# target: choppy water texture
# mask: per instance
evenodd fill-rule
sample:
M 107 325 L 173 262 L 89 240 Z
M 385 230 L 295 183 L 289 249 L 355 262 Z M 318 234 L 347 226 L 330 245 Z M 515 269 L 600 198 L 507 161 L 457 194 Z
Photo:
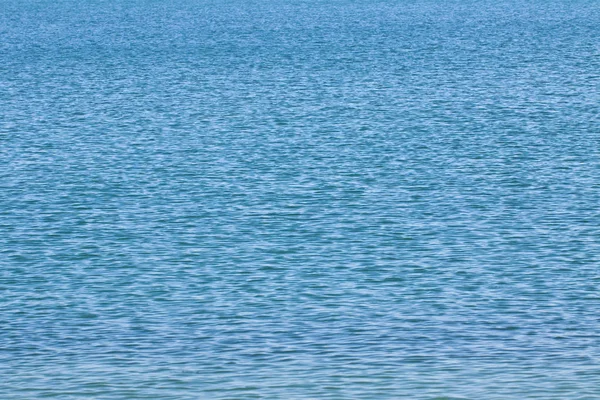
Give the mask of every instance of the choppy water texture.
M 383 1 L 317 0 L 139 1 L 4 0 L 0 5 L 0 393 L 2 399 L 542 399 L 600 399 L 600 153 L 600 4 L 596 1 L 441 1 L 413 0 Z

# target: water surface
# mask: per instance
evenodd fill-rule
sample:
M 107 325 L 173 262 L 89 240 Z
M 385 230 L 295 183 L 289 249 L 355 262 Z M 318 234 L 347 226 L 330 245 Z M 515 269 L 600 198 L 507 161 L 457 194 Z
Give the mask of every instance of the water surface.
M 76 1 L 23 0 L 0 4 L 0 396 L 4 399 L 546 399 L 600 399 L 600 270 L 600 118 L 600 7 L 596 1 L 312 0 L 218 1 L 188 0 Z

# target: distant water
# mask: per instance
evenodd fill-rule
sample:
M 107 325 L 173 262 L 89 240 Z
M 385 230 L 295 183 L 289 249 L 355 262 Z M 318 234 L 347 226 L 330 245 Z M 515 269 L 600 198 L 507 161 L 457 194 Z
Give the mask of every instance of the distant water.
M 221 0 L 4 0 L 0 5 L 0 396 L 5 399 L 534 399 L 600 399 L 600 6 L 597 1 L 515 0 L 381 0 Z

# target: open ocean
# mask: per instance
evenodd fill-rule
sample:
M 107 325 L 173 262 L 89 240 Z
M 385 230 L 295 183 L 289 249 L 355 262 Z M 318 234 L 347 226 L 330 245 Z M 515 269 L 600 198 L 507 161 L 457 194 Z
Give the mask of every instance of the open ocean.
M 231 400 L 243 399 L 359 399 L 600 400 L 600 2 L 593 0 L 4 0 L 0 1 L 0 400 L 74 399 Z

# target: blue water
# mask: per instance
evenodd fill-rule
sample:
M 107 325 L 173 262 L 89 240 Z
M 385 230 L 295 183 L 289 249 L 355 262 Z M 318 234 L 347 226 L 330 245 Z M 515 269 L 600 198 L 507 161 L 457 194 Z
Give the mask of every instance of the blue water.
M 381 0 L 221 0 L 3 0 L 0 7 L 0 399 L 600 399 L 600 4 L 590 0 Z

